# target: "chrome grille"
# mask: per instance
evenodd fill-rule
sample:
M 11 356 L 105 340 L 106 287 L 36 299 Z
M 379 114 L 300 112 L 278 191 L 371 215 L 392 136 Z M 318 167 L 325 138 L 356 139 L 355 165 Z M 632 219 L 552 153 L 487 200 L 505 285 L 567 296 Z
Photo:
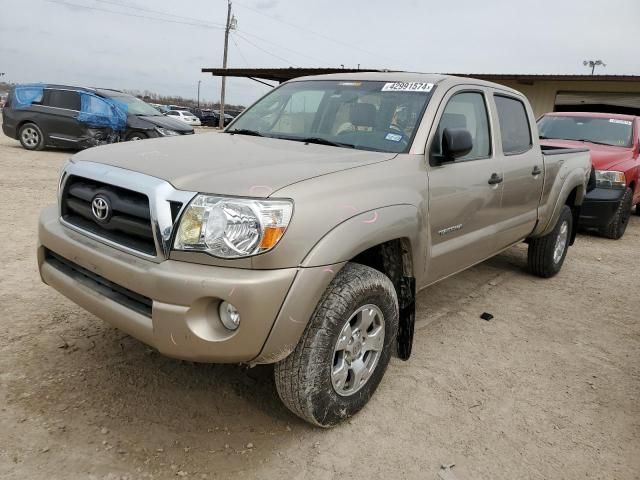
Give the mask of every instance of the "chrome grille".
M 148 197 L 144 194 L 94 180 L 76 176 L 70 176 L 65 183 L 61 198 L 61 216 L 68 223 L 124 246 L 149 255 L 157 255 L 151 222 L 151 216 Z M 92 202 L 97 198 L 102 199 L 108 203 L 109 215 L 105 220 L 101 220 L 97 217 L 92 209 Z

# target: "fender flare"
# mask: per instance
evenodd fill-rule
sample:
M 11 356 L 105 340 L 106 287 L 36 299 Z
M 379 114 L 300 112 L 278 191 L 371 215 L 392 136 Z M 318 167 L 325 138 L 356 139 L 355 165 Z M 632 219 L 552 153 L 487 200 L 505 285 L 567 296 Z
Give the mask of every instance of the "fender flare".
M 336 226 L 314 245 L 299 266 L 299 271 L 286 297 L 260 353 L 251 363 L 275 363 L 285 358 L 295 349 L 321 298 L 330 283 L 346 263 L 359 254 L 376 245 L 400 238 L 408 238 L 411 245 L 412 262 L 416 262 L 416 253 L 421 249 L 419 239 L 422 234 L 423 221 L 419 216 L 418 208 L 408 203 L 377 208 L 362 213 L 348 219 Z M 426 242 L 426 232 L 423 237 Z
M 559 193 L 553 206 L 553 209 L 546 222 L 540 222 L 531 237 L 541 237 L 546 235 L 552 231 L 556 224 L 560 215 L 562 207 L 566 204 L 571 193 L 575 188 L 577 191 L 574 202 L 570 207 L 581 207 L 586 193 L 585 178 L 582 170 L 574 170 L 564 181 Z M 574 226 L 574 232 L 576 226 Z
M 418 208 L 409 204 L 398 204 L 370 210 L 354 216 L 337 225 L 318 241 L 305 257 L 300 266 L 304 268 L 338 263 L 350 260 L 362 252 L 376 245 L 392 240 L 402 238 L 408 238 L 411 244 L 413 262 L 420 256 L 420 238 L 423 227 L 424 220 L 420 217 Z M 426 239 L 426 232 L 422 238 Z

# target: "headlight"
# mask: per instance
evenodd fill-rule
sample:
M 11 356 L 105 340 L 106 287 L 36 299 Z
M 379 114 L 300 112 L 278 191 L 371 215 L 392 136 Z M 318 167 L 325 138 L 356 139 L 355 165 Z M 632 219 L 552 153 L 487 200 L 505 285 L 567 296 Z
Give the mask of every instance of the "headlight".
M 173 130 L 161 127 L 157 127 L 156 130 L 160 135 L 165 136 L 172 136 L 179 135 L 179 133 Z
M 182 216 L 173 247 L 178 250 L 203 251 L 220 258 L 236 258 L 254 255 L 265 252 L 273 248 L 283 236 L 292 216 L 293 204 L 290 200 L 268 200 L 229 198 L 199 194 L 194 198 Z
M 597 187 L 604 188 L 624 188 L 626 185 L 626 181 L 625 176 L 623 172 L 615 171 L 604 171 L 596 170 L 596 183 Z

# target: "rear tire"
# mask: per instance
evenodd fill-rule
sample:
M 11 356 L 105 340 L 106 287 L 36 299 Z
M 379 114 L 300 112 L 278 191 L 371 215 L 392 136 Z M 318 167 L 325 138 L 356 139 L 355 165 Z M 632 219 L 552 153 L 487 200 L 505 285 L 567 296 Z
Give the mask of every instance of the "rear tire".
M 38 151 L 44 149 L 44 137 L 42 132 L 40 128 L 34 123 L 26 123 L 20 128 L 19 133 L 19 140 L 22 146 L 26 149 L 32 151 Z
M 623 236 L 626 230 L 631 214 L 633 193 L 631 189 L 627 187 L 624 193 L 617 210 L 611 222 L 605 227 L 599 230 L 602 235 L 608 238 L 618 240 Z M 636 206 L 636 215 L 638 209 Z
M 330 427 L 355 414 L 365 406 L 377 388 L 386 370 L 396 339 L 399 314 L 397 296 L 391 280 L 381 272 L 360 264 L 348 263 L 333 279 L 317 306 L 311 319 L 294 351 L 285 359 L 275 365 L 275 382 L 280 399 L 296 415 L 312 424 L 323 427 Z
M 573 227 L 573 216 L 569 206 L 564 205 L 554 229 L 548 234 L 543 237 L 530 239 L 528 250 L 528 267 L 531 273 L 542 278 L 549 278 L 557 274 L 561 268 L 567 253 L 572 232 Z

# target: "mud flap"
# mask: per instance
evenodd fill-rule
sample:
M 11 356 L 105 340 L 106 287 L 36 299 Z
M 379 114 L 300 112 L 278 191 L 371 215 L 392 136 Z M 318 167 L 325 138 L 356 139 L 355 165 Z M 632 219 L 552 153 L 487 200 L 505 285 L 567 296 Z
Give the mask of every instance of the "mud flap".
M 397 337 L 397 356 L 401 359 L 406 361 L 410 358 L 413 340 L 415 324 L 415 299 L 416 291 L 415 278 L 403 276 L 401 284 L 401 292 L 399 310 L 399 321 Z

